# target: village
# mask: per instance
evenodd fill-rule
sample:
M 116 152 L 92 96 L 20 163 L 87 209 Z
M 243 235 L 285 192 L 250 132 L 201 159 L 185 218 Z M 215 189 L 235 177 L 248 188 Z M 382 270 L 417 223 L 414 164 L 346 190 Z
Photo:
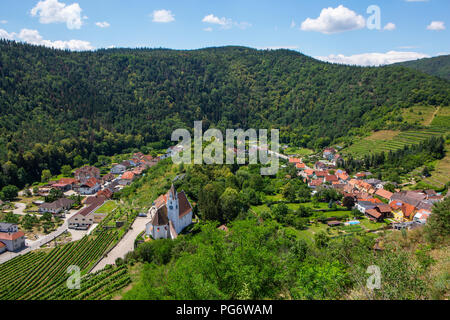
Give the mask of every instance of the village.
M 353 208 L 359 211 L 373 222 L 381 222 L 386 221 L 391 224 L 393 229 L 401 230 L 405 228 L 409 229 L 426 224 L 428 218 L 432 213 L 434 203 L 444 200 L 444 195 L 437 193 L 433 190 L 400 190 L 395 183 L 374 179 L 371 172 L 358 172 L 352 177 L 344 170 L 338 168 L 338 163 L 342 158 L 334 148 L 324 148 L 322 155 L 323 160 L 316 161 L 312 168 L 307 166 L 301 158 L 289 157 L 289 163 L 294 164 L 298 171 L 298 175 L 312 190 L 313 195 L 318 188 L 334 189 L 343 196 L 342 202 L 353 204 Z M 329 225 L 334 226 L 339 225 L 340 221 L 330 221 Z M 393 190 L 385 190 L 388 184 Z M 350 224 L 357 224 L 359 221 L 354 221 Z
M 106 211 L 100 209 L 113 198 L 115 193 L 130 185 L 149 168 L 157 164 L 160 160 L 171 157 L 175 153 L 182 151 L 181 146 L 172 146 L 162 155 L 155 157 L 138 152 L 133 154 L 131 158 L 118 163 L 112 163 L 108 172 L 102 176 L 100 169 L 93 166 L 84 166 L 73 171 L 73 178 L 65 177 L 55 181 L 49 181 L 33 191 L 38 199 L 55 199 L 52 201 L 34 200 L 33 205 L 38 209 L 32 214 L 41 217 L 49 215 L 59 222 L 52 232 L 32 237 L 29 232 L 25 234 L 16 224 L 1 222 L 0 227 L 0 254 L 9 250 L 9 255 L 0 255 L 0 262 L 7 261 L 17 255 L 39 248 L 70 230 L 73 242 L 90 233 L 99 225 L 105 228 L 105 222 L 114 210 Z M 337 202 L 341 207 L 357 210 L 370 221 L 387 225 L 394 230 L 409 229 L 426 224 L 428 218 L 432 213 L 433 204 L 442 200 L 444 196 L 432 190 L 410 190 L 402 191 L 391 183 L 373 178 L 371 172 L 358 172 L 352 177 L 344 170 L 339 168 L 339 162 L 342 158 L 335 148 L 325 148 L 320 154 L 321 159 L 309 166 L 300 157 L 288 156 L 280 153 L 274 154 L 285 162 L 281 167 L 295 166 L 297 175 L 310 189 L 312 195 L 323 189 L 331 189 L 342 195 L 342 200 Z M 165 238 L 175 239 L 193 220 L 193 207 L 183 191 L 177 191 L 172 184 L 172 188 L 157 198 L 149 208 L 142 209 L 138 217 L 145 217 L 145 222 L 139 222 L 138 229 L 134 231 L 125 244 L 118 244 L 119 252 L 111 257 L 123 257 L 127 251 L 133 250 L 132 244 L 137 235 L 144 235 L 147 240 Z M 355 216 L 347 221 L 329 216 L 325 222 L 331 228 L 343 225 L 354 226 L 362 223 Z M 29 215 L 24 204 L 19 202 L 14 204 L 14 214 Z M 109 263 L 114 264 L 114 259 L 106 259 Z M 119 226 L 120 221 L 112 221 Z M 218 228 L 226 229 L 225 224 Z
M 155 157 L 138 152 L 133 154 L 131 158 L 118 163 L 112 163 L 109 172 L 101 176 L 101 170 L 93 166 L 84 166 L 73 171 L 73 178 L 64 177 L 56 181 L 50 181 L 32 190 L 24 190 L 20 192 L 22 199 L 27 199 L 24 194 L 32 194 L 33 203 L 15 202 L 5 203 L 0 201 L 0 206 L 6 214 L 16 218 L 22 216 L 22 226 L 24 225 L 23 220 L 28 218 L 35 222 L 42 220 L 54 221 L 55 227 L 48 232 L 42 232 L 41 228 L 30 228 L 30 230 L 20 230 L 18 223 L 4 222 L 0 221 L 0 262 L 4 262 L 18 255 L 24 254 L 31 250 L 37 249 L 54 240 L 69 231 L 72 235 L 72 241 L 78 240 L 92 232 L 111 212 L 103 212 L 99 209 L 112 199 L 115 193 L 130 185 L 137 179 L 143 175 L 145 170 L 157 164 L 160 160 L 170 157 L 174 151 L 174 147 L 169 147 L 165 154 Z M 184 206 L 191 209 L 189 202 L 185 198 Z M 146 211 L 138 214 L 143 217 L 147 216 Z M 114 223 L 120 226 L 124 223 L 118 221 Z M 52 198 L 53 201 L 44 201 Z M 171 236 L 176 236 L 173 231 Z

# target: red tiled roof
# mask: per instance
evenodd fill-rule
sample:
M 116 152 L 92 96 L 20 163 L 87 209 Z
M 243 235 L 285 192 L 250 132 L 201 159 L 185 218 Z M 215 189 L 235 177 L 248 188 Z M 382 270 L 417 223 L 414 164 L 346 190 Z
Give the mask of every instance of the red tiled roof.
M 393 193 L 390 192 L 386 190 L 382 189 L 378 189 L 375 193 L 377 195 L 385 199 L 390 200 L 393 194 Z
M 89 178 L 83 185 L 85 185 L 89 187 L 90 188 L 94 187 L 98 182 L 98 180 L 96 178 L 92 177 L 93 178 Z
M 334 175 L 326 175 L 325 178 L 327 182 L 337 182 L 338 180 L 338 178 Z
M 135 174 L 133 172 L 129 171 L 125 172 L 122 176 L 121 179 L 127 180 L 131 180 L 133 179 Z
M 0 240 L 8 240 L 12 241 L 24 236 L 25 235 L 24 232 L 20 231 L 13 233 L 8 233 L 0 232 Z
M 303 163 L 296 163 L 296 168 L 301 169 L 305 168 L 307 166 Z
M 365 199 L 361 199 L 358 201 L 365 201 L 375 203 L 383 203 L 382 201 L 376 198 L 369 198 Z
M 381 218 L 382 216 L 382 214 L 376 210 L 374 209 L 368 209 L 364 211 L 366 212 L 365 213 L 377 219 Z
M 2 248 L 6 246 L 3 242 L 0 241 L 0 248 Z
M 411 215 L 416 209 L 415 207 L 407 203 L 404 203 L 402 207 L 402 211 L 405 217 L 409 218 Z
M 289 163 L 300 163 L 303 161 L 299 158 L 289 158 Z
M 323 182 L 323 180 L 321 179 L 315 179 L 317 180 L 313 180 L 310 182 L 310 186 L 320 186 Z
M 78 183 L 78 180 L 73 178 L 61 178 L 59 181 L 60 184 L 74 184 Z
M 179 216 L 180 218 L 184 216 L 190 212 L 191 210 L 192 212 L 192 208 L 184 192 L 185 191 L 182 191 L 178 193 L 179 207 Z

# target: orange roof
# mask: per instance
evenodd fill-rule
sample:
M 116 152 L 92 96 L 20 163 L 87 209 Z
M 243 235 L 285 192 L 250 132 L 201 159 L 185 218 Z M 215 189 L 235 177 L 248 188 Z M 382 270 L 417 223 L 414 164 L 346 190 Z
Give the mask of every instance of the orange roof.
M 133 179 L 135 174 L 133 172 L 129 171 L 128 171 L 124 173 L 123 174 L 121 179 L 127 180 L 131 180 Z
M 303 163 L 296 163 L 296 168 L 301 169 L 305 168 L 307 166 Z
M 300 163 L 303 161 L 299 158 L 289 158 L 289 163 Z
M 410 217 L 411 215 L 416 209 L 414 206 L 407 203 L 404 203 L 402 207 L 402 211 L 405 217 Z
M 397 210 L 402 208 L 403 202 L 399 200 L 394 200 L 389 203 L 390 207 L 394 210 Z
M 0 232 L 0 240 L 15 240 L 25 235 L 24 232 L 20 231 L 13 233 L 8 233 Z
M 375 203 L 383 203 L 382 201 L 376 198 L 369 198 L 365 199 L 360 199 L 360 201 L 365 201 Z
M 99 181 L 95 178 L 93 177 L 89 179 L 82 185 L 86 185 L 91 188 L 95 186 L 98 182 Z
M 364 211 L 366 212 L 365 213 L 377 219 L 381 218 L 382 216 L 382 214 L 376 210 L 374 209 L 368 209 Z
M 59 184 L 74 184 L 78 182 L 78 180 L 73 178 L 62 178 L 59 180 Z
M 303 171 L 308 175 L 313 175 L 314 174 L 314 170 L 310 169 L 307 169 Z
M 345 181 L 346 179 L 347 181 L 349 177 L 348 174 L 344 173 L 337 173 L 338 178 Z
M 393 194 L 393 193 L 390 192 L 386 190 L 382 189 L 378 189 L 375 194 L 379 196 L 388 200 L 390 200 Z
M 323 182 L 323 180 L 321 179 L 315 179 L 317 180 L 312 180 L 310 183 L 311 186 L 318 186 L 322 184 Z
M 0 241 L 0 248 L 2 248 L 6 246 L 3 242 Z

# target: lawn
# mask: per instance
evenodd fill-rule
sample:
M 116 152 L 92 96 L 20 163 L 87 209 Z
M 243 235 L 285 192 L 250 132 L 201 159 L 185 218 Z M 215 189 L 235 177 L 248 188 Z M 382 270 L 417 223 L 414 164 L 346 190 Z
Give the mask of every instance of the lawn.
M 283 151 L 284 154 L 289 155 L 306 156 L 312 154 L 313 154 L 313 150 L 312 150 L 305 148 L 289 147 Z
M 100 208 L 96 210 L 97 213 L 101 213 L 108 214 L 110 213 L 118 207 L 118 206 L 116 202 L 111 200 L 106 202 L 100 207 Z

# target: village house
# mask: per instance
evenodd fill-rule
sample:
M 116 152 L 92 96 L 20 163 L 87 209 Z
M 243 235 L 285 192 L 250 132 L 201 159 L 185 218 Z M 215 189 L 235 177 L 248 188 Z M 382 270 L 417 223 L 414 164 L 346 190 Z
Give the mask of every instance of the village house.
M 45 203 L 39 206 L 38 211 L 41 213 L 49 212 L 56 215 L 59 214 L 64 211 L 69 210 L 70 210 L 75 201 L 70 199 L 65 198 L 61 198 L 51 203 Z
M 314 165 L 314 169 L 317 170 L 326 170 L 328 167 L 328 165 L 323 162 L 319 161 L 317 161 Z
M 337 151 L 333 148 L 325 148 L 323 151 L 323 158 L 329 160 L 329 161 L 333 160 L 334 156 L 335 155 Z
M 417 209 L 416 207 L 408 203 L 406 203 L 400 200 L 394 200 L 389 203 L 392 210 L 393 216 L 393 218 L 397 221 L 403 222 L 404 221 L 411 221 L 413 218 Z
M 124 173 L 123 173 L 119 180 L 119 184 L 122 185 L 128 185 L 132 183 L 136 178 L 136 176 L 132 171 L 128 171 Z
M 97 223 L 101 221 L 106 215 L 98 214 L 96 216 L 95 212 L 98 208 L 102 206 L 106 199 L 105 197 L 90 197 L 85 201 L 86 207 L 81 210 L 76 214 L 69 219 L 68 224 L 70 229 L 83 230 L 87 230 L 93 223 Z
M 84 183 L 91 178 L 100 179 L 100 171 L 98 168 L 90 166 L 86 166 L 75 170 L 74 177 L 82 183 Z
M 64 192 L 74 189 L 76 185 L 79 181 L 77 179 L 71 178 L 62 178 L 56 183 L 51 185 L 52 188 L 54 188 L 62 190 Z
M 127 167 L 122 164 L 117 164 L 113 165 L 110 171 L 113 174 L 121 174 L 126 171 Z
M 90 195 L 94 194 L 98 191 L 100 190 L 101 186 L 100 181 L 95 178 L 91 178 L 79 185 L 79 193 L 83 195 Z
M 101 179 L 102 184 L 106 184 L 105 183 L 113 181 L 115 179 L 115 175 L 111 173 L 107 173 L 109 174 L 104 175 Z
M 17 251 L 25 246 L 25 234 L 21 231 L 19 231 L 17 224 L 6 223 L 0 222 L 0 253 L 7 251 L 5 250 L 12 251 Z
M 153 239 L 168 238 L 175 239 L 182 230 L 187 226 L 192 223 L 192 207 L 187 198 L 184 191 L 178 192 L 172 183 L 170 190 L 165 194 L 158 197 L 153 204 L 153 205 L 149 212 L 151 220 L 146 226 L 146 234 L 152 236 Z
M 419 209 L 414 216 L 413 221 L 417 223 L 423 224 L 427 224 L 426 223 L 429 217 L 432 213 L 431 211 L 424 209 Z
M 390 199 L 391 201 L 391 199 L 393 195 L 394 194 L 386 190 L 382 189 L 378 189 L 375 193 L 375 195 L 379 196 L 380 197 L 389 201 Z

